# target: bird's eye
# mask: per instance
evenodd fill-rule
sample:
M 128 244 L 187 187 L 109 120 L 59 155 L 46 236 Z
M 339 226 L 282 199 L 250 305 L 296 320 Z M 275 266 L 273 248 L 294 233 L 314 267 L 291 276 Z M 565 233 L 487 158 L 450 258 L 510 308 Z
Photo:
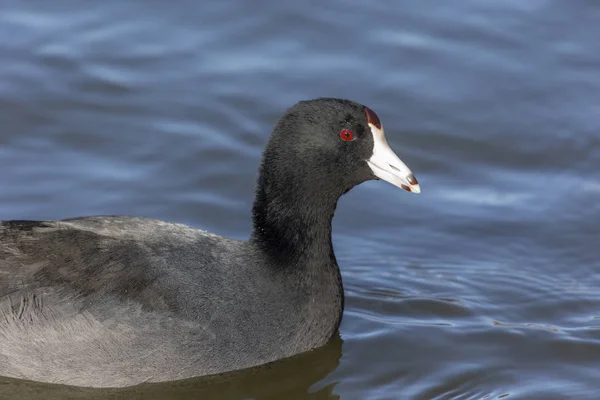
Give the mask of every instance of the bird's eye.
M 352 141 L 354 138 L 354 133 L 348 129 L 344 129 L 340 132 L 340 136 L 342 140 L 347 141 Z

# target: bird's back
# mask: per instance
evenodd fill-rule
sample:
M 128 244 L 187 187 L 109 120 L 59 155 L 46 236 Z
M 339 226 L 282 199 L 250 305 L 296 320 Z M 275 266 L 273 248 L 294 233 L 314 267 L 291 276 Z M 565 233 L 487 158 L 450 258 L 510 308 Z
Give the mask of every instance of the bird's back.
M 8 221 L 0 223 L 0 375 L 40 381 L 65 383 L 86 386 L 126 386 L 148 381 L 166 381 L 239 369 L 269 362 L 324 344 L 334 331 L 326 326 L 320 334 L 307 323 L 306 315 L 312 314 L 306 294 L 284 270 L 274 272 L 267 268 L 248 243 L 227 239 L 183 225 L 131 217 L 90 217 L 59 221 Z
M 192 269 L 206 277 L 195 284 L 196 296 L 215 297 L 219 264 L 210 260 L 219 244 L 235 246 L 235 242 L 216 241 L 216 236 L 182 225 L 129 217 L 92 217 L 60 221 L 5 221 L 0 224 L 0 375 L 44 381 L 97 386 L 119 386 L 155 380 L 169 380 L 218 371 L 224 361 L 210 359 L 214 354 L 198 352 L 199 362 L 190 357 L 190 351 L 201 348 L 217 348 L 216 336 L 207 320 L 217 317 L 209 304 L 185 304 Z

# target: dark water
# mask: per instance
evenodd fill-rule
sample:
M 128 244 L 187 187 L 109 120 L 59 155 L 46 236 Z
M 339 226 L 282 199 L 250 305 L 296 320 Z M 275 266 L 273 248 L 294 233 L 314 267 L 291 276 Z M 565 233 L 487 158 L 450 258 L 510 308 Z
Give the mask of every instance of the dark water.
M 101 2 L 5 0 L 0 6 L 0 219 L 54 219 L 91 214 L 128 214 L 182 222 L 236 238 L 246 238 L 250 227 L 249 212 L 259 156 L 274 121 L 296 100 L 325 96 L 350 97 L 375 109 L 385 125 L 388 140 L 419 178 L 424 193 L 414 196 L 381 182 L 369 182 L 342 198 L 334 222 L 334 242 L 348 298 L 339 341 L 302 357 L 217 382 L 200 380 L 114 391 L 91 391 L 0 379 L 0 398 L 311 399 L 600 399 L 600 175 L 600 3 L 589 0 L 421 1 L 280 1 L 159 2 L 155 1 Z

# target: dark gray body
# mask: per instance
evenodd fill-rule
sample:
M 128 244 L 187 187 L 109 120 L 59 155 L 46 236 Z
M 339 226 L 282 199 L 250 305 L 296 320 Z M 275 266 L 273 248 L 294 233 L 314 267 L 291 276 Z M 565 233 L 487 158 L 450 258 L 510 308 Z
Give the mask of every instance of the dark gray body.
M 0 376 L 85 386 L 127 386 L 149 381 L 164 381 L 225 372 L 260 365 L 324 345 L 338 330 L 343 310 L 343 288 L 331 241 L 331 224 L 338 199 L 354 186 L 376 177 L 366 161 L 374 155 L 374 137 L 368 124 L 381 125 L 377 116 L 363 105 L 342 99 L 319 99 L 297 103 L 278 121 L 263 154 L 252 212 L 253 228 L 249 241 L 235 241 L 182 225 L 131 217 L 87 217 L 54 222 L 8 221 L 0 224 Z M 346 131 L 354 132 L 351 141 L 339 136 Z
M 336 331 L 341 317 L 343 296 L 338 267 L 328 259 L 316 260 L 308 251 L 293 270 L 275 267 L 265 254 L 252 243 L 230 240 L 179 224 L 129 217 L 92 217 L 54 222 L 3 222 L 0 229 L 0 375 L 40 381 L 86 386 L 125 386 L 150 381 L 174 380 L 255 366 L 306 351 L 326 343 Z

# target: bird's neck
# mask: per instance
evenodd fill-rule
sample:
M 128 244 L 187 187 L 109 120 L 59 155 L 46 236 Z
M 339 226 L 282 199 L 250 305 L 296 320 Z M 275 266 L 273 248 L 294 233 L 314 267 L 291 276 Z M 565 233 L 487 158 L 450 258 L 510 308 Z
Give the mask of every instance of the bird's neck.
M 299 335 L 320 333 L 323 337 L 317 339 L 326 341 L 338 330 L 341 321 L 344 304 L 344 295 L 340 271 L 337 264 L 332 245 L 332 220 L 338 198 L 323 196 L 319 197 L 314 193 L 308 195 L 306 189 L 300 192 L 278 190 L 274 196 L 266 186 L 260 185 L 253 208 L 253 231 L 250 241 L 269 262 L 264 264 L 274 269 L 271 273 L 284 276 L 289 288 L 303 299 L 296 309 L 302 317 L 302 322 Z M 323 325 L 324 321 L 329 324 L 326 329 Z M 318 304 L 318 307 L 308 306 Z
M 269 180 L 269 176 L 260 178 L 253 209 L 253 232 L 250 240 L 256 244 L 282 265 L 298 264 L 298 268 L 310 258 L 312 264 L 319 263 L 324 269 L 328 266 L 337 267 L 332 244 L 332 220 L 338 199 L 340 194 L 327 191 L 322 192 L 309 182 L 287 182 L 285 187 L 279 187 L 281 180 Z
M 325 336 L 333 334 L 340 325 L 344 303 L 343 286 L 332 243 L 332 221 L 338 200 L 344 192 L 344 186 L 332 179 L 324 179 L 318 174 L 311 171 L 311 164 L 294 154 L 280 154 L 285 147 L 268 145 L 260 167 L 255 200 L 253 206 L 253 231 L 249 242 L 260 255 L 269 261 L 264 263 L 271 273 L 281 278 L 285 285 L 292 291 L 291 296 L 296 298 L 303 304 L 298 304 L 303 321 L 302 326 L 309 330 L 315 327 Z M 328 321 L 332 324 L 325 329 L 322 325 L 323 321 Z M 317 303 L 318 307 L 309 306 Z

